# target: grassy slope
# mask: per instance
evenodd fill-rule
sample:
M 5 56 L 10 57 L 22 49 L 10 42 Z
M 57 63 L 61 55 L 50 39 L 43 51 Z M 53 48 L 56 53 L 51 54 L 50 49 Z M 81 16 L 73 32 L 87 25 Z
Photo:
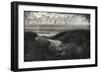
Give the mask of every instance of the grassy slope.
M 25 51 L 24 56 L 25 61 L 38 61 L 47 60 L 51 60 L 66 59 L 80 59 L 89 58 L 90 56 L 90 31 L 88 30 L 71 30 L 73 31 L 68 31 L 62 32 L 58 34 L 57 35 L 50 38 L 51 39 L 61 40 L 64 44 L 64 45 L 65 46 L 61 47 L 65 49 L 60 52 L 64 55 L 58 55 L 60 54 L 56 51 L 50 51 L 49 47 L 48 47 L 50 43 L 45 44 L 41 43 L 38 43 L 40 42 L 34 40 L 34 39 L 37 35 L 36 33 L 30 32 L 25 32 L 24 36 L 25 35 L 24 41 L 25 39 L 24 49 L 25 47 L 24 53 Z

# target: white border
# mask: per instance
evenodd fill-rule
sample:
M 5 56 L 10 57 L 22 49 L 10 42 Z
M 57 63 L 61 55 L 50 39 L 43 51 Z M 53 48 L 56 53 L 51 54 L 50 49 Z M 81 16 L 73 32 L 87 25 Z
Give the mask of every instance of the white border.
M 68 7 L 64 8 L 58 7 L 54 7 L 38 6 L 31 6 L 23 5 L 19 5 L 18 8 L 18 22 L 19 20 L 18 25 L 18 36 L 19 34 L 18 39 L 18 46 L 19 44 L 18 49 L 18 68 L 30 68 L 43 67 L 58 66 L 66 66 L 64 65 L 68 66 L 77 65 L 95 64 L 95 11 L 94 9 L 90 9 L 74 8 L 66 8 Z M 84 13 L 91 14 L 90 28 L 92 29 L 91 32 L 91 47 L 90 45 L 91 49 L 90 49 L 91 51 L 91 58 L 89 59 L 71 60 L 67 60 L 51 61 L 45 61 L 29 62 L 24 62 L 24 37 L 23 39 L 24 35 L 24 13 L 25 9 L 27 11 L 43 11 L 58 12 L 62 12 L 77 13 Z

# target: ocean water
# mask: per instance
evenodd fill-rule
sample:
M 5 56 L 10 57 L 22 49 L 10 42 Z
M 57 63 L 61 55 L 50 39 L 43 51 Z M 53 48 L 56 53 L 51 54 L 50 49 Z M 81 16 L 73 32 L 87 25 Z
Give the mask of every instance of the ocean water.
M 25 31 L 30 31 L 34 32 L 38 34 L 38 36 L 45 36 L 50 37 L 48 36 L 53 36 L 61 32 L 66 31 L 74 30 L 79 29 L 84 29 L 85 30 L 90 29 L 90 26 L 88 25 L 28 25 L 30 26 L 25 26 L 24 30 L 25 28 Z

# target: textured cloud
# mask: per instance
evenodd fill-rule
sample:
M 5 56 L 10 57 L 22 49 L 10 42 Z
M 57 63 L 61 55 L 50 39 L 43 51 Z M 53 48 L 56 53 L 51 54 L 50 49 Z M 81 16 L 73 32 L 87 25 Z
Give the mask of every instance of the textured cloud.
M 25 11 L 25 17 L 24 15 L 25 21 L 25 25 L 34 25 L 38 24 L 42 25 L 43 24 L 48 25 L 53 24 L 56 25 L 54 24 L 59 25 L 89 25 L 90 23 L 90 15 L 88 14 L 81 14 L 67 13 L 61 13 L 47 12 L 35 12 Z

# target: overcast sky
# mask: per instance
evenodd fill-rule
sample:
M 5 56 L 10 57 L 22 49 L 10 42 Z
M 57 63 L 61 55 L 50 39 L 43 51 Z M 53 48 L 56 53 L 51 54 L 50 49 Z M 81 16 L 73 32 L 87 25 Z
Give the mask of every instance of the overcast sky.
M 90 15 L 88 14 L 81 14 L 67 13 L 62 13 L 48 12 L 38 12 L 34 11 L 36 12 L 32 11 L 24 11 L 24 13 L 25 25 L 34 25 L 38 24 L 42 25 L 43 24 L 48 25 L 52 24 L 61 25 L 89 25 L 90 23 Z

